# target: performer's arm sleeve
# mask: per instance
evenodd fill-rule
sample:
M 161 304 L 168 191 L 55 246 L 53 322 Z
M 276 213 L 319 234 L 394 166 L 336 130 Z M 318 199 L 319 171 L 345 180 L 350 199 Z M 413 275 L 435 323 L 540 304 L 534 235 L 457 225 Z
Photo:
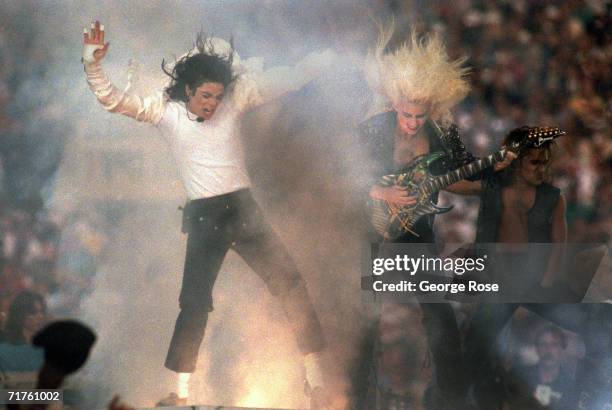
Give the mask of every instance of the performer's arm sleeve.
M 249 96 L 246 108 L 254 108 L 255 106 L 263 104 L 275 99 L 287 93 L 298 90 L 322 74 L 331 67 L 337 56 L 332 50 L 327 50 L 323 52 L 311 53 L 294 66 L 280 66 L 274 67 L 265 71 L 250 73 L 249 75 L 250 79 L 253 83 L 250 91 L 255 94 Z
M 112 84 L 104 72 L 100 63 L 83 64 L 85 70 L 89 87 L 103 107 L 109 112 L 122 114 L 135 119 L 139 121 L 151 123 L 157 125 L 163 116 L 166 104 L 166 100 L 162 92 L 157 93 L 144 97 L 120 90 Z
M 447 164 L 448 170 L 453 170 L 474 161 L 479 159 L 467 150 L 459 134 L 458 127 L 454 124 L 452 124 L 444 133 L 441 138 L 442 147 L 447 153 L 450 160 Z M 465 179 L 468 181 L 479 181 L 483 176 L 482 171 Z M 448 191 L 454 192 L 453 190 L 447 188 Z M 455 192 L 459 194 L 463 192 Z

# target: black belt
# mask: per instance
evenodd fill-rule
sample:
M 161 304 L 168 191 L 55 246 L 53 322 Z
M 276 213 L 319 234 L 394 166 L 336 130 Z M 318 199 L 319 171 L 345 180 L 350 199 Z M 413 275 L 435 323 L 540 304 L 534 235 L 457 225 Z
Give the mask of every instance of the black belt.
M 183 210 L 189 212 L 192 210 L 196 211 L 196 210 L 212 208 L 223 208 L 223 205 L 227 205 L 234 207 L 252 196 L 249 188 L 245 188 L 236 191 L 211 197 L 201 198 L 188 201 Z

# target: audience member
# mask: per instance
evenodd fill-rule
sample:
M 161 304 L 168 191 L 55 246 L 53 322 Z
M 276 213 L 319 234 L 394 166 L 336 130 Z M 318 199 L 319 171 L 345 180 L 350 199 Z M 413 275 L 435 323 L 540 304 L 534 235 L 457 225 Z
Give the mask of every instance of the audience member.
M 507 385 L 507 401 L 512 408 L 531 409 L 570 409 L 573 397 L 573 377 L 562 365 L 563 354 L 566 347 L 566 334 L 558 328 L 553 326 L 547 326 L 536 332 L 535 343 L 538 359 L 537 364 L 530 366 L 521 366 L 511 371 Z
M 28 291 L 24 291 L 16 296 L 10 307 L 6 322 L 0 343 L 0 367 L 7 372 L 28 372 L 37 371 L 42 364 L 43 360 L 42 351 L 34 346 L 32 346 L 32 339 L 35 333 L 38 332 L 44 323 L 45 317 L 45 303 L 43 298 L 38 294 Z

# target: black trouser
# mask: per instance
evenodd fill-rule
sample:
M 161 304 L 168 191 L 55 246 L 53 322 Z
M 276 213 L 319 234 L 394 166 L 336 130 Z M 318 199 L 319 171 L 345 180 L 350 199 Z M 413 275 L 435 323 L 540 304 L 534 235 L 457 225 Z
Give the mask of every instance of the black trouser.
M 422 322 L 435 368 L 435 378 L 437 389 L 448 405 L 448 408 L 459 409 L 466 395 L 468 386 L 468 380 L 466 376 L 461 348 L 461 340 L 453 309 L 448 303 L 427 303 L 421 302 Z M 351 408 L 370 408 L 374 405 L 373 396 L 375 389 L 371 384 L 377 370 L 375 364 L 377 360 L 377 342 L 379 338 L 380 315 L 368 326 L 364 335 L 360 342 L 356 363 L 351 370 L 352 398 Z M 406 346 L 407 350 L 412 347 Z
M 459 409 L 462 405 L 468 389 L 468 380 L 466 376 L 461 346 L 461 339 L 454 311 L 449 303 L 427 303 L 417 296 L 422 314 L 422 322 L 435 368 L 435 380 L 438 391 L 445 400 L 448 408 Z M 373 322 L 368 328 L 359 348 L 357 362 L 352 371 L 352 390 L 353 401 L 350 408 L 369 408 L 373 404 L 369 396 L 373 390 L 369 385 L 371 381 L 370 375 L 377 370 L 374 365 L 377 359 L 375 356 L 377 340 L 379 336 L 379 331 L 380 315 Z M 401 238 L 394 242 L 398 243 L 414 243 L 412 237 L 407 239 Z M 370 235 L 370 242 L 382 242 L 382 238 Z M 429 236 L 423 235 L 419 239 L 433 239 L 433 233 Z M 435 245 L 430 242 L 430 252 L 435 253 Z M 435 409 L 442 408 L 442 405 L 437 405 Z M 372 257 L 381 257 L 380 253 Z
M 461 345 L 461 338 L 453 309 L 449 303 L 425 303 L 421 302 L 422 320 L 435 368 L 435 379 L 438 390 L 445 400 L 449 408 L 458 409 L 463 406 L 469 384 L 466 375 Z
M 180 309 L 165 364 L 168 369 L 178 372 L 194 372 L 199 348 L 203 338 L 209 312 L 213 311 L 212 290 L 226 253 L 230 249 L 235 250 L 263 280 L 272 294 L 277 297 L 294 331 L 300 350 L 305 354 L 322 350 L 325 344 L 320 324 L 309 297 L 305 284 L 292 259 L 278 237 L 264 218 L 249 190 L 245 189 L 227 194 L 188 202 L 184 210 L 183 231 L 188 233 L 187 248 L 182 287 L 180 295 Z

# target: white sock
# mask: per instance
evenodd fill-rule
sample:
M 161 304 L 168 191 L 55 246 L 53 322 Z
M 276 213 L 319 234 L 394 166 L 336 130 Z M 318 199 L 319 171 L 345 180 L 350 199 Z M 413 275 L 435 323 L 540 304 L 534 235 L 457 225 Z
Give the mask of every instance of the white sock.
M 308 383 L 313 390 L 317 387 L 323 387 L 324 385 L 323 374 L 321 364 L 321 360 L 322 360 L 320 351 L 315 353 L 310 353 L 304 356 L 304 364 L 306 372 L 306 379 Z
M 192 373 L 180 373 L 178 374 L 177 393 L 178 397 L 182 399 L 188 397 L 189 385 L 189 381 L 191 374 Z

